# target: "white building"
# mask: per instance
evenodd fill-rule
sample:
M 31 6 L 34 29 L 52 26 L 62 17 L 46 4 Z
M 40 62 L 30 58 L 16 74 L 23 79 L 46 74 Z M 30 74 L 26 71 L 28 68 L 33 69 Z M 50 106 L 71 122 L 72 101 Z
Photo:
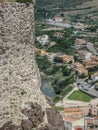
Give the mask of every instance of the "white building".
M 63 22 L 63 17 L 59 16 L 55 16 L 54 19 L 55 22 Z
M 49 43 L 49 36 L 47 35 L 44 35 L 37 37 L 37 41 L 43 45 L 48 45 Z

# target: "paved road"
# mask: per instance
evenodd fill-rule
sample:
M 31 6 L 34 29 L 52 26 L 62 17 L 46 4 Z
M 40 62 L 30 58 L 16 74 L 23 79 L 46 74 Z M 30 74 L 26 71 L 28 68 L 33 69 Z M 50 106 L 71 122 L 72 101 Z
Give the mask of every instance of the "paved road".
M 84 27 L 76 25 L 66 24 L 68 23 L 61 23 L 63 22 L 59 23 L 61 22 L 50 21 L 45 22 L 49 25 L 60 27 L 64 28 L 68 28 L 73 27 L 77 29 L 84 29 Z
M 93 43 L 89 43 L 88 41 L 87 46 L 87 47 L 93 54 L 98 55 L 97 51 L 95 50 L 97 49 L 94 49 Z
M 86 90 L 82 88 L 79 88 L 80 90 L 94 97 L 97 97 L 98 99 L 98 91 L 96 91 L 96 90 L 91 88 L 87 88 Z
M 53 21 L 51 22 L 47 22 L 47 24 L 54 26 L 56 26 L 66 28 L 70 28 L 72 26 L 70 24 L 62 23 L 58 23 Z

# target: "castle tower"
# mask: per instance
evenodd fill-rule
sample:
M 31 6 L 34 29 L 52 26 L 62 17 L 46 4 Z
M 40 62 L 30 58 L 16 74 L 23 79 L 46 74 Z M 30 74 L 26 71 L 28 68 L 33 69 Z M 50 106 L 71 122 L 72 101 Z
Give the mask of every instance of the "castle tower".
M 0 127 L 1 127 L 6 123 L 10 121 L 17 125 L 17 126 L 21 124 L 21 120 L 28 119 L 21 111 L 23 110 L 21 109 L 28 108 L 29 110 L 29 103 L 32 102 L 36 102 L 40 104 L 40 105 L 44 107 L 42 108 L 49 107 L 46 102 L 44 95 L 41 93 L 40 88 L 40 76 L 39 71 L 36 65 L 34 57 L 34 50 L 33 46 L 34 42 L 34 3 L 17 3 L 13 2 L 11 3 L 8 2 L 4 3 L 0 3 Z

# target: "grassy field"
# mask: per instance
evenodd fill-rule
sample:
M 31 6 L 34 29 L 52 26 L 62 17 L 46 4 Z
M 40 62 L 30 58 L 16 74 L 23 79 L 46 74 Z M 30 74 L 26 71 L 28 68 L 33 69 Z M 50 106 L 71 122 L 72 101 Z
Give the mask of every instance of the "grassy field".
M 76 100 L 81 101 L 88 102 L 92 99 L 94 99 L 92 97 L 86 94 L 79 90 L 75 91 L 67 98 L 70 100 Z
M 64 111 L 64 107 L 56 107 L 58 111 Z

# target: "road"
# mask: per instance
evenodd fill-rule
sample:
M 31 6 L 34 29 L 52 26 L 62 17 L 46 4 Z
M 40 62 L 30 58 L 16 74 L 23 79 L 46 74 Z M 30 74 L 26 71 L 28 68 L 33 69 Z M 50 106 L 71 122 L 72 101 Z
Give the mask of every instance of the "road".
M 46 24 L 59 27 L 66 28 L 74 27 L 76 29 L 84 29 L 85 27 L 77 25 L 73 25 L 66 23 L 60 22 L 56 22 L 52 20 L 51 21 L 47 20 L 46 23 Z
M 60 23 L 52 21 L 51 22 L 47 22 L 48 25 L 56 26 L 64 28 L 70 28 L 72 26 L 69 24 L 64 23 Z
M 93 43 L 89 43 L 88 41 L 87 45 L 86 45 L 90 52 L 91 51 L 93 54 L 98 55 L 97 50 L 96 52 L 96 48 L 95 50 L 94 47 Z
M 97 97 L 98 99 L 98 91 L 94 90 L 96 89 L 91 88 L 87 88 L 86 90 L 82 88 L 79 88 L 80 90 L 94 97 Z

